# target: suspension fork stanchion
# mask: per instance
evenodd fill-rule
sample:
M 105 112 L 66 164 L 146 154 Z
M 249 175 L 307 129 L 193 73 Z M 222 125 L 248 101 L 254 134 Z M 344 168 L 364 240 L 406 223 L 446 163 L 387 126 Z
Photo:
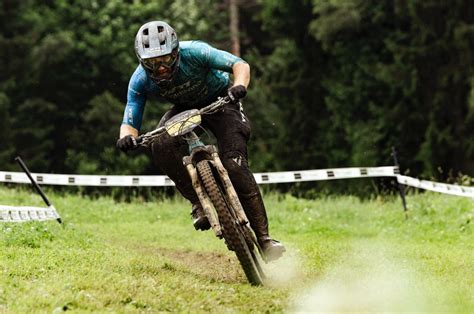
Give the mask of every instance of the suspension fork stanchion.
M 250 224 L 241 203 L 230 179 L 227 171 L 223 165 L 221 160 L 215 148 L 213 148 L 212 153 L 213 163 L 219 174 L 222 182 L 229 198 L 229 200 L 237 215 L 238 220 L 241 225 L 249 229 L 249 233 L 263 260 L 266 262 L 266 258 L 260 245 L 258 242 L 254 232 L 252 232 Z
M 48 207 L 54 207 L 46 196 L 36 181 L 35 181 L 26 165 L 20 156 L 17 156 L 15 159 L 19 164 L 26 174 L 30 180 L 33 186 L 40 195 L 45 203 Z M 62 224 L 62 222 L 61 218 L 56 219 L 58 223 Z
M 247 218 L 244 210 L 241 204 L 237 194 L 230 179 L 227 171 L 223 165 L 217 152 L 213 149 L 212 155 L 212 159 L 215 167 L 220 175 L 221 181 L 224 186 L 226 190 L 227 195 L 229 195 L 229 200 L 232 206 L 236 212 L 238 218 L 241 225 L 244 225 L 248 223 L 248 219 Z
M 401 197 L 405 215 L 405 219 L 408 219 L 408 211 L 406 203 L 405 191 L 405 187 L 401 184 L 398 182 L 398 178 L 397 180 L 397 184 L 400 196 Z M 394 146 L 392 146 L 392 156 L 394 161 L 394 165 L 399 169 L 399 174 L 400 172 L 400 168 L 397 156 L 397 154 L 396 150 Z
M 190 176 L 192 183 L 194 189 L 203 208 L 211 226 L 214 231 L 216 236 L 220 238 L 222 237 L 222 230 L 218 219 L 217 214 L 214 209 L 211 201 L 208 196 L 205 192 L 198 177 L 197 171 L 192 162 L 190 156 L 183 157 L 183 163 L 187 170 Z

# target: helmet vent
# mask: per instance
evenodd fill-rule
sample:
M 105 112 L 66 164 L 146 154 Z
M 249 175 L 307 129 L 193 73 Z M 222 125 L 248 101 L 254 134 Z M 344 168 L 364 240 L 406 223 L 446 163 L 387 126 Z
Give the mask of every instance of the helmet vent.
M 147 29 L 146 27 L 143 31 L 143 35 L 148 35 L 149 33 L 148 27 Z
M 158 37 L 160 45 L 165 45 L 166 43 L 166 37 L 165 30 L 163 26 L 157 26 L 158 32 Z
M 144 35 L 143 38 L 143 44 L 145 48 L 149 48 L 149 37 L 148 35 Z M 148 29 L 147 32 L 148 34 Z

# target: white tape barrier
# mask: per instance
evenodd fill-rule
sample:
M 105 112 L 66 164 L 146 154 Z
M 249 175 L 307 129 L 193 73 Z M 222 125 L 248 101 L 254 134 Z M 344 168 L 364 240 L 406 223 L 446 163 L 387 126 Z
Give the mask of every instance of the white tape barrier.
M 308 181 L 320 181 L 338 179 L 358 178 L 369 177 L 385 177 L 396 176 L 399 172 L 397 167 L 390 166 L 386 167 L 370 167 L 362 168 L 358 167 L 350 168 L 339 168 L 329 169 L 311 170 L 276 172 L 258 173 L 254 174 L 256 180 L 258 184 L 277 183 L 288 183 Z
M 437 192 L 462 196 L 474 197 L 474 188 L 440 183 L 415 179 L 415 178 L 400 175 L 398 167 L 390 166 L 384 167 L 365 167 L 341 168 L 310 170 L 278 172 L 255 173 L 254 176 L 258 184 L 282 183 L 289 183 L 311 181 L 320 181 L 338 179 L 360 178 L 369 177 L 397 177 L 397 181 L 402 184 L 414 187 Z M 78 175 L 34 173 L 32 175 L 38 183 L 49 185 L 88 186 L 148 186 L 152 187 L 163 186 L 174 186 L 173 181 L 166 176 L 161 175 L 151 176 L 128 176 L 110 175 L 106 176 L 94 175 Z M 0 182 L 15 183 L 30 183 L 30 181 L 24 172 L 0 172 Z
M 166 176 L 131 176 L 109 175 L 99 176 L 101 175 L 82 175 L 60 174 L 31 173 L 36 182 L 42 185 L 58 185 L 81 186 L 173 186 L 175 183 Z M 0 182 L 23 183 L 30 184 L 31 182 L 25 173 L 21 172 L 0 172 Z
M 401 175 L 397 175 L 397 181 L 404 185 L 415 187 L 421 189 L 433 191 L 441 193 L 474 198 L 474 187 L 470 187 L 440 183 L 431 181 L 421 180 L 414 178 L 406 176 Z
M 34 207 L 16 207 L 12 206 L 0 205 L 0 222 L 15 222 L 38 221 L 55 220 L 60 218 L 60 217 L 56 210 L 52 205 L 46 208 Z
M 279 172 L 255 173 L 254 176 L 258 184 L 277 183 L 284 183 L 338 179 L 369 177 L 380 177 L 395 176 L 399 173 L 397 167 L 391 166 L 387 167 L 346 168 L 344 168 Z M 161 175 L 151 176 L 127 176 L 109 175 L 105 176 L 95 175 L 80 175 L 33 173 L 31 174 L 39 184 L 54 185 L 85 186 L 174 186 L 173 181 L 166 176 Z M 0 172 L 0 182 L 17 183 L 30 183 L 30 181 L 24 172 Z

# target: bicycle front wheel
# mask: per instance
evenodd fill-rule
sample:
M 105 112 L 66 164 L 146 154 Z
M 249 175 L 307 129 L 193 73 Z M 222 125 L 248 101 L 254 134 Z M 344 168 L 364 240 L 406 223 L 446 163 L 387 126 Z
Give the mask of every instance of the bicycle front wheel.
M 221 223 L 223 236 L 229 249 L 234 251 L 240 263 L 249 282 L 253 285 L 263 285 L 263 280 L 260 274 L 259 266 L 255 263 L 252 251 L 249 247 L 247 242 L 244 237 L 236 219 L 231 214 L 224 197 L 217 183 L 208 160 L 203 160 L 198 163 L 196 167 L 199 175 L 202 181 L 206 191 L 214 206 L 218 215 L 219 221 Z

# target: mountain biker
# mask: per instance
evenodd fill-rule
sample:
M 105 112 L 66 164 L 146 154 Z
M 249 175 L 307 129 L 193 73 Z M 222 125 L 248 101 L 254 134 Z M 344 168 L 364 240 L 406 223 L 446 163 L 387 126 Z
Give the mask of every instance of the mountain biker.
M 266 210 L 257 184 L 247 164 L 247 145 L 250 135 L 250 122 L 244 112 L 239 100 L 245 97 L 250 79 L 250 67 L 244 60 L 227 52 L 217 49 L 202 41 L 179 41 L 175 30 L 164 21 L 152 21 L 141 26 L 135 38 L 135 50 L 139 63 L 130 80 L 128 90 L 128 97 L 117 143 L 117 147 L 125 152 L 138 148 L 136 139 L 141 126 L 143 112 L 148 95 L 155 95 L 163 98 L 175 105 L 160 119 L 159 126 L 163 126 L 168 119 L 181 111 L 195 108 L 199 109 L 213 102 L 220 96 L 229 96 L 233 103 L 233 110 L 225 110 L 215 114 L 203 117 L 203 125 L 213 133 L 217 140 L 219 154 L 240 199 L 250 223 L 265 254 L 269 260 L 280 258 L 285 250 L 283 245 L 269 236 Z M 192 203 L 192 215 L 194 227 L 198 230 L 208 230 L 210 226 L 191 183 L 190 177 L 182 163 L 182 158 L 187 154 L 184 139 L 165 134 L 152 144 L 151 150 L 154 161 L 161 170 L 173 180 L 181 194 Z M 233 85 L 230 81 L 229 73 L 233 73 Z

